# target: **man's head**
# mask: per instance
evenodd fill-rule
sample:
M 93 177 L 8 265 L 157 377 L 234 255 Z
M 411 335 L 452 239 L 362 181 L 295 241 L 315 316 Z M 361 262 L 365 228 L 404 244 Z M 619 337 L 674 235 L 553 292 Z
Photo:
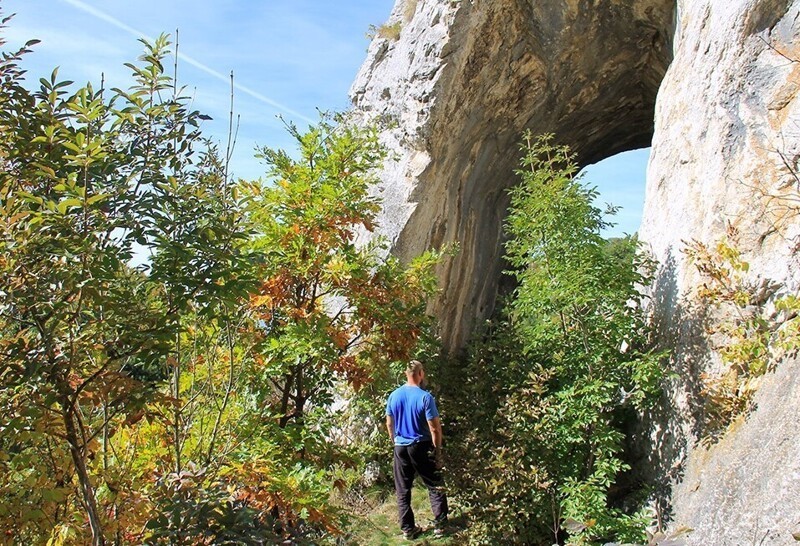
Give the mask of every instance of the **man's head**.
M 410 360 L 406 368 L 406 374 L 409 384 L 420 385 L 424 382 L 425 374 L 424 368 L 421 362 L 417 360 Z

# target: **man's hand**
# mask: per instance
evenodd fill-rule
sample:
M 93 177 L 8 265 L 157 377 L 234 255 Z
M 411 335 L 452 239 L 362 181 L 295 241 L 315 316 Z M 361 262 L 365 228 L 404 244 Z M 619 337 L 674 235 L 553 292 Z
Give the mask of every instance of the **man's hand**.
M 444 459 L 442 447 L 434 447 L 434 462 L 436 470 L 442 470 L 444 467 Z

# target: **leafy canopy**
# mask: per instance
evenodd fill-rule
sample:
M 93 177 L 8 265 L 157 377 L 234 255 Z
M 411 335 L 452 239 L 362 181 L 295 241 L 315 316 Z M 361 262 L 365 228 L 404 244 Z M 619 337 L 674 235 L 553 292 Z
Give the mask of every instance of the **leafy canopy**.
M 406 265 L 387 254 L 381 242 L 356 245 L 357 234 L 373 230 L 379 202 L 369 193 L 376 169 L 385 156 L 374 128 L 356 128 L 341 117 L 326 118 L 304 133 L 289 127 L 300 148 L 298 161 L 281 150 L 261 150 L 272 178 L 269 183 L 229 180 L 227 164 L 199 130 L 205 116 L 190 107 L 191 101 L 164 70 L 171 43 L 163 36 L 145 46 L 141 59 L 128 65 L 133 82 L 127 90 L 87 85 L 77 88 L 54 72 L 31 91 L 24 84 L 21 62 L 32 44 L 0 58 L 0 407 L 0 524 L 17 542 L 29 544 L 173 544 L 281 542 L 318 543 L 341 528 L 342 515 L 330 504 L 332 477 L 363 463 L 355 449 L 349 451 L 331 440 L 337 423 L 330 408 L 336 392 L 348 397 L 391 375 L 390 365 L 415 352 L 428 327 L 424 301 L 434 288 L 435 252 Z

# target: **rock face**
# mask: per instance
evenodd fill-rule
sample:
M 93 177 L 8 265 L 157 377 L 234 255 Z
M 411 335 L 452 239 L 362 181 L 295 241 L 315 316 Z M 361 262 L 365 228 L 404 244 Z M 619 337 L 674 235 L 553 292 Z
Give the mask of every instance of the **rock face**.
M 384 172 L 382 229 L 398 255 L 409 258 L 428 248 L 456 242 L 461 250 L 439 271 L 443 293 L 434 306 L 446 347 L 457 353 L 477 323 L 491 313 L 501 284 L 502 222 L 507 205 L 506 189 L 514 184 L 521 132 L 551 133 L 574 150 L 581 166 L 653 142 L 640 235 L 661 265 L 650 306 L 663 344 L 673 349 L 672 366 L 680 375 L 669 387 L 670 397 L 644 436 L 651 449 L 643 454 L 643 467 L 670 489 L 672 526 L 690 526 L 689 545 L 794 544 L 791 532 L 800 531 L 800 455 L 796 431 L 800 408 L 800 368 L 791 358 L 777 364 L 777 372 L 767 375 L 757 397 L 757 410 L 710 448 L 698 447 L 700 374 L 719 365 L 719 359 L 703 332 L 703 321 L 692 301 L 695 287 L 704 282 L 684 256 L 686 241 L 716 242 L 733 225 L 753 279 L 771 288 L 766 297 L 798 290 L 800 282 L 796 253 L 800 227 L 800 180 L 797 175 L 800 150 L 800 0 L 399 0 L 386 27 L 379 30 L 351 92 L 357 112 L 398 122 L 385 136 L 397 156 Z
M 731 226 L 737 233 L 735 242 L 750 266 L 750 282 L 767 288 L 765 297 L 796 292 L 800 283 L 796 252 L 800 222 L 796 200 L 800 193 L 797 179 L 800 136 L 800 2 L 780 0 L 725 0 L 679 1 L 674 58 L 660 87 L 640 238 L 647 242 L 662 266 L 654 289 L 653 312 L 663 344 L 673 349 L 672 366 L 680 377 L 670 385 L 669 408 L 658 415 L 649 443 L 655 448 L 645 466 L 656 470 L 672 491 L 673 522 L 693 528 L 689 544 L 737 545 L 742 544 L 796 545 L 790 533 L 800 531 L 800 452 L 796 433 L 800 407 L 799 364 L 792 359 L 776 362 L 777 372 L 766 376 L 756 398 L 756 412 L 735 424 L 720 442 L 707 448 L 696 445 L 703 408 L 699 394 L 701 373 L 714 372 L 720 363 L 712 342 L 704 336 L 705 320 L 693 305 L 695 288 L 703 282 L 683 251 L 688 241 L 717 242 Z

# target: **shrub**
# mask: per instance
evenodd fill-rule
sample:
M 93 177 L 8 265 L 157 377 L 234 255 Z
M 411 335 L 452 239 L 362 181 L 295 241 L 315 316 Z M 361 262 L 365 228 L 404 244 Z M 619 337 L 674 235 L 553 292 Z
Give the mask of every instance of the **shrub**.
M 499 319 L 489 325 L 483 340 L 473 348 L 466 367 L 458 377 L 459 386 L 466 389 L 456 410 L 456 457 L 463 470 L 457 477 L 458 495 L 471 510 L 475 523 L 471 536 L 475 544 L 522 544 L 555 542 L 566 539 L 572 544 L 591 544 L 601 540 L 632 540 L 645 537 L 642 519 L 613 506 L 610 491 L 628 465 L 622 459 L 625 419 L 658 395 L 661 375 L 658 354 L 647 350 L 647 329 L 641 306 L 641 287 L 648 285 L 653 264 L 641 252 L 635 237 L 607 242 L 599 234 L 605 224 L 602 212 L 591 204 L 597 193 L 580 185 L 576 167 L 566 148 L 553 145 L 549 136 L 533 139 L 529 133 L 524 139 L 520 185 L 511 190 L 511 208 L 507 223 L 506 257 L 518 284 Z

